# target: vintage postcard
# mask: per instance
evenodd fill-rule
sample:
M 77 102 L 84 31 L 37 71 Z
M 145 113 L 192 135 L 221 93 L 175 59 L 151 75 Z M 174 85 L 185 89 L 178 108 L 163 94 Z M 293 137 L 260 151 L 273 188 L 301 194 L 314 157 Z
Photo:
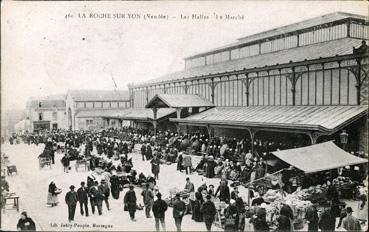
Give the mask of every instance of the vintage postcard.
M 368 3 L 363 1 L 105 1 L 2 1 L 1 6 L 1 213 L 0 230 L 7 231 L 233 231 L 368 231 Z

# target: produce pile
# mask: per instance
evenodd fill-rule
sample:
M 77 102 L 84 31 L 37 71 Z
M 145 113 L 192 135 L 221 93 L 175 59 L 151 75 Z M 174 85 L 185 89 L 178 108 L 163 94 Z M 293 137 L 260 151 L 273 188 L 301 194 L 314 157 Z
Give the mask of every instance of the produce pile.
M 338 188 L 349 185 L 353 184 L 353 183 L 349 177 L 338 176 L 337 178 L 333 179 L 332 183 L 333 183 L 334 186 Z
M 312 186 L 306 189 L 301 189 L 301 190 L 294 193 L 293 195 L 295 195 L 298 199 L 303 200 L 308 200 L 314 202 L 315 202 L 326 197 L 327 186 L 325 184 L 323 185 Z

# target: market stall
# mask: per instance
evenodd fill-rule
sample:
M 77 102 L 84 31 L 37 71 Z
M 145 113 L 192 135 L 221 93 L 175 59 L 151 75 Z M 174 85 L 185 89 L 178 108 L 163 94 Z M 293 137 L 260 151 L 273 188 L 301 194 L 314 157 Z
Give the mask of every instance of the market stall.
M 276 226 L 276 220 L 279 215 L 280 208 L 285 204 L 289 205 L 292 209 L 294 219 L 292 223 L 294 229 L 299 229 L 303 227 L 305 215 L 307 208 L 313 204 L 322 204 L 328 202 L 327 193 L 330 187 L 335 189 L 342 190 L 349 188 L 353 191 L 355 187 L 355 182 L 346 177 L 339 176 L 331 179 L 325 184 L 326 179 L 320 180 L 324 183 L 303 188 L 301 183 L 296 183 L 296 189 L 288 193 L 282 180 L 285 173 L 290 173 L 287 181 L 300 176 L 306 177 L 310 175 L 315 175 L 330 170 L 352 165 L 356 165 L 369 162 L 368 161 L 350 154 L 336 146 L 332 141 L 300 148 L 271 152 L 275 157 L 285 163 L 285 167 L 271 174 L 267 174 L 265 177 L 254 180 L 246 186 L 261 194 L 265 203 L 257 206 L 251 206 L 249 199 L 249 202 L 251 214 L 256 211 L 256 208 L 261 207 L 265 209 L 267 221 L 270 227 Z M 273 187 L 272 181 L 278 182 L 279 187 Z M 294 183 L 299 181 L 293 180 Z

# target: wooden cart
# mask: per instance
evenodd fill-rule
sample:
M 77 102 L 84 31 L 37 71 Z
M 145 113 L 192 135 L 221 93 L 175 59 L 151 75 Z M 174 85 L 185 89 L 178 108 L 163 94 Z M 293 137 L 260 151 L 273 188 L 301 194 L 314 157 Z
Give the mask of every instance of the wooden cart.
M 90 164 L 89 160 L 85 159 L 81 159 L 83 160 L 77 160 L 75 165 L 75 169 L 77 173 L 80 168 L 84 168 L 85 171 L 89 171 L 90 169 Z
M 51 158 L 47 157 L 39 157 L 39 168 L 40 170 L 47 166 L 48 166 L 50 170 L 52 167 L 52 163 Z

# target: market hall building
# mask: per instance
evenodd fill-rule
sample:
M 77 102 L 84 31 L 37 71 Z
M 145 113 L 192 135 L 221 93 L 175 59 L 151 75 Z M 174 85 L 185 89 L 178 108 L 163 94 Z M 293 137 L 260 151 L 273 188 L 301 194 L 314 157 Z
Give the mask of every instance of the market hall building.
M 223 136 L 246 137 L 253 141 L 258 138 L 280 139 L 301 141 L 303 146 L 333 140 L 340 143 L 340 135 L 348 134 L 348 143 L 346 149 L 366 152 L 368 148 L 368 49 L 367 45 L 368 31 L 368 18 L 364 16 L 337 12 L 248 36 L 239 39 L 234 43 L 185 58 L 185 69 L 141 84 L 129 84 L 130 103 L 133 108 L 151 107 L 155 115 L 158 108 L 167 107 L 172 108 L 171 103 L 164 100 L 170 95 L 175 95 L 185 101 L 189 100 L 183 96 L 201 96 L 207 107 L 201 107 L 188 105 L 175 107 L 177 116 L 170 119 L 182 130 L 204 130 L 210 136 Z

